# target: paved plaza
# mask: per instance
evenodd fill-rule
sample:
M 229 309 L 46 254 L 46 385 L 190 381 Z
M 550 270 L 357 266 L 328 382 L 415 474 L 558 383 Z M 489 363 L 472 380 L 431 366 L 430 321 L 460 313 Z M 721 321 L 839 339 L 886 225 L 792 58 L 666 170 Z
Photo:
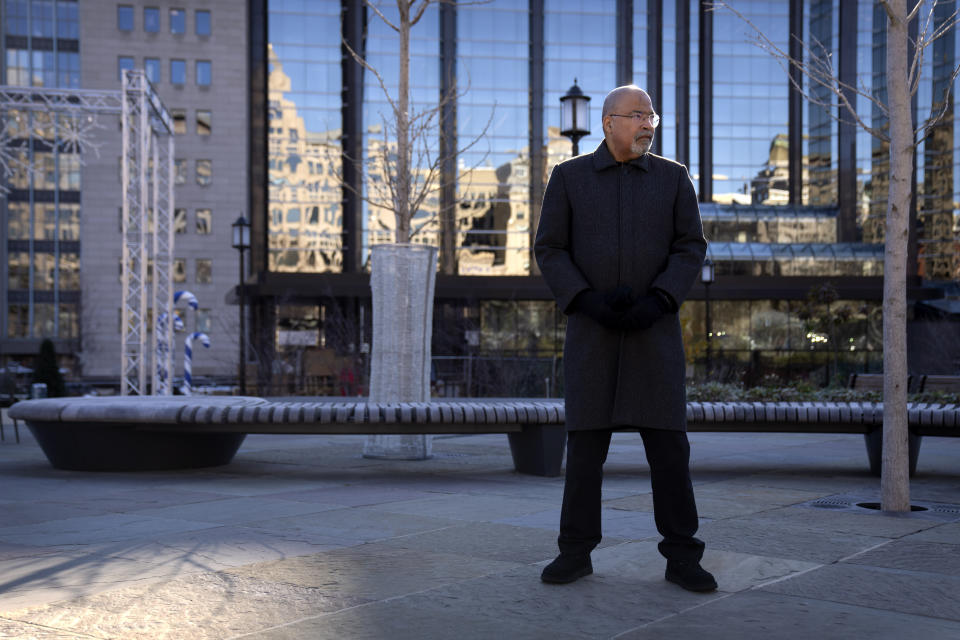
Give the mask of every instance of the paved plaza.
M 0 452 L 0 638 L 343 639 L 512 638 L 839 639 L 960 638 L 960 439 L 925 438 L 911 500 L 928 510 L 897 517 L 855 506 L 879 500 L 879 479 L 870 476 L 861 435 L 691 434 L 692 470 L 707 550 L 703 564 L 719 579 L 719 592 L 691 594 L 663 580 L 664 562 L 657 552 L 648 472 L 638 434 L 616 434 L 606 468 L 603 543 L 593 554 L 595 574 L 569 585 L 541 584 L 539 571 L 554 556 L 563 480 L 515 474 L 505 435 L 436 437 L 433 460 L 418 462 L 383 462 L 361 458 L 362 438 L 351 436 L 249 436 L 232 465 L 198 470 L 132 473 L 69 472 L 52 469 L 23 425 L 19 444 L 6 417 Z

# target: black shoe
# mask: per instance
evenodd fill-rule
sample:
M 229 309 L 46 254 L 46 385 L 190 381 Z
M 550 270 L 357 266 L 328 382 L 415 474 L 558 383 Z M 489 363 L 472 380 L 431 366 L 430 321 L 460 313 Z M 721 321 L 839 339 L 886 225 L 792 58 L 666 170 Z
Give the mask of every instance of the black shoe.
M 697 561 L 688 561 L 668 560 L 665 575 L 665 579 L 676 584 L 689 591 L 700 592 L 707 592 L 716 590 L 718 585 L 713 575 L 703 569 Z
M 541 580 L 546 583 L 561 584 L 573 582 L 579 578 L 593 573 L 592 563 L 589 554 L 583 555 L 573 555 L 561 553 L 558 557 L 544 568 L 541 575 Z

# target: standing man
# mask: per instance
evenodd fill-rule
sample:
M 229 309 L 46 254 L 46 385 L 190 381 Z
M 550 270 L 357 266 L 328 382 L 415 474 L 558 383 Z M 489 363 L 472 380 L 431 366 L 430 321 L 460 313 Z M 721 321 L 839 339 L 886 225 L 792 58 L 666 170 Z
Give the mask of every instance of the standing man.
M 705 544 L 695 537 L 698 519 L 689 471 L 689 446 L 686 434 L 685 361 L 680 324 L 676 313 L 700 271 L 706 249 L 695 191 L 685 166 L 649 153 L 659 118 L 646 91 L 632 85 L 616 88 L 606 96 L 602 111 L 603 141 L 592 154 L 578 156 L 555 166 L 545 192 L 535 246 L 536 261 L 560 308 L 569 315 L 564 352 L 567 447 L 566 477 L 558 542 L 561 554 L 541 572 L 544 583 L 567 583 L 592 573 L 590 553 L 601 540 L 601 497 L 602 469 L 614 429 L 637 429 L 642 437 L 650 469 L 656 527 L 663 538 L 658 549 L 667 560 L 666 579 L 692 591 L 713 591 L 717 586 L 715 579 L 699 565 Z

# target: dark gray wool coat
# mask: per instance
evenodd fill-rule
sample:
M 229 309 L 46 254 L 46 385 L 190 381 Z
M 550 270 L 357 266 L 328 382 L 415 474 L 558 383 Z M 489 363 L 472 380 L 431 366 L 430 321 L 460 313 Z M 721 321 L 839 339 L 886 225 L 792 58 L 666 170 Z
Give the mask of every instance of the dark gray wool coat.
M 577 293 L 589 288 L 603 292 L 625 284 L 639 297 L 656 287 L 669 294 L 679 308 L 699 274 L 706 250 L 696 195 L 685 166 L 650 153 L 625 163 L 617 163 L 603 141 L 594 153 L 567 160 L 554 168 L 545 192 L 534 251 L 542 273 L 560 307 L 566 314 Z M 566 423 L 569 430 L 635 427 L 686 430 L 685 361 L 680 323 L 676 313 L 668 313 L 647 330 L 620 331 L 607 328 L 581 313 L 572 313 L 568 320 L 564 353 Z

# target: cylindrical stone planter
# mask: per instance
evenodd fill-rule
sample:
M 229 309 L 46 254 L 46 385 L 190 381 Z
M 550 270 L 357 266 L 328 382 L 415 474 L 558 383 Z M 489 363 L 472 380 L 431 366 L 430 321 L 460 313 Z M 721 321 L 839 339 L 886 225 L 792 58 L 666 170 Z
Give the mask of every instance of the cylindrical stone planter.
M 371 358 L 370 403 L 425 402 L 430 399 L 430 376 L 433 303 L 437 258 L 436 247 L 412 244 L 375 245 L 372 249 L 371 284 L 373 305 Z M 369 458 L 414 460 L 430 458 L 431 453 L 431 436 L 420 434 L 405 435 L 367 435 L 363 456 Z

